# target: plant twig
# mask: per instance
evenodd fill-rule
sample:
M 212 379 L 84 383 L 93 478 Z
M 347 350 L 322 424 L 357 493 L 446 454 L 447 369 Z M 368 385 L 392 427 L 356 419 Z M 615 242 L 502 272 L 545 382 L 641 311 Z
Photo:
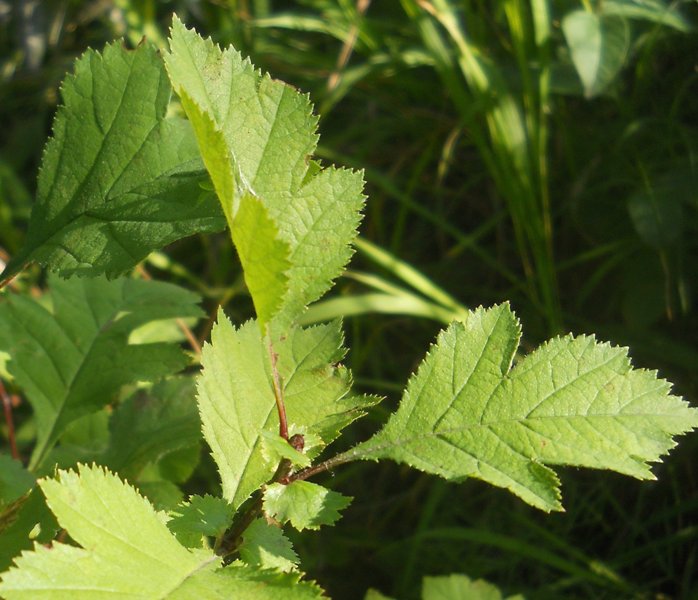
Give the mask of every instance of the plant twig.
M 1 380 L 0 381 L 0 395 L 2 399 L 4 414 L 8 429 L 8 438 L 11 452 L 11 456 L 15 459 L 20 460 L 20 457 L 16 443 L 15 431 L 12 413 L 12 397 L 7 392 Z
M 184 320 L 180 318 L 176 318 L 176 323 L 185 336 L 193 351 L 198 355 L 200 355 L 202 350 L 201 345 L 198 340 Z M 142 265 L 138 265 L 136 269 L 143 279 L 150 281 L 152 277 Z
M 323 472 L 328 471 L 336 467 L 347 463 L 357 459 L 359 455 L 350 450 L 335 456 L 323 462 L 313 466 L 308 467 L 302 470 L 292 474 L 288 478 L 288 482 L 290 483 L 297 480 L 305 480 L 313 476 Z
M 277 363 L 278 361 L 278 354 L 274 351 L 270 335 L 267 331 L 268 343 L 268 349 L 270 358 L 272 374 L 272 380 L 276 405 L 279 418 L 279 436 L 288 441 L 288 429 L 286 412 L 283 395 Z

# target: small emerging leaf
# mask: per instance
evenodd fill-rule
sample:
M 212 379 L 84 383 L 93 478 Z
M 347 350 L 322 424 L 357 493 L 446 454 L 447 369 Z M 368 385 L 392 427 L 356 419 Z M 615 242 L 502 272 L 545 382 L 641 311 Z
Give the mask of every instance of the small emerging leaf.
M 239 549 L 242 560 L 247 564 L 253 567 L 277 569 L 284 571 L 293 571 L 299 563 L 299 558 L 294 551 L 290 542 L 284 535 L 282 530 L 278 527 L 267 523 L 265 519 L 259 517 L 245 531 L 243 535 L 243 541 Z
M 290 461 L 294 466 L 305 467 L 310 466 L 310 460 L 306 455 L 292 447 L 287 440 L 278 435 L 265 430 L 260 431 L 262 438 L 263 452 L 266 458 L 274 464 L 278 464 L 281 460 L 286 459 Z
M 200 547 L 199 542 L 203 536 L 216 537 L 221 536 L 231 524 L 233 516 L 233 509 L 226 501 L 221 498 L 207 495 L 203 496 L 191 496 L 189 501 L 179 505 L 171 513 L 171 518 L 166 525 L 182 544 L 188 547 Z M 195 540 L 194 544 L 184 543 Z
M 340 512 L 350 504 L 352 498 L 348 497 L 317 484 L 298 480 L 286 485 L 275 483 L 268 486 L 264 493 L 264 507 L 265 513 L 281 523 L 290 522 L 293 527 L 299 530 L 308 529 L 318 529 L 322 525 L 332 525 L 341 517 Z
M 202 354 L 203 371 L 198 379 L 198 399 L 205 437 L 211 448 L 221 476 L 224 496 L 237 509 L 251 493 L 271 478 L 278 466 L 277 457 L 270 456 L 268 443 L 265 453 L 263 431 L 276 436 L 279 428 L 278 416 L 272 381 L 269 341 L 263 339 L 256 323 L 251 321 L 236 329 L 220 311 L 218 321 L 212 330 L 211 343 L 204 346 Z M 295 459 L 305 462 L 304 457 L 312 459 L 334 440 L 341 429 L 364 414 L 363 409 L 376 401 L 372 398 L 350 396 L 351 376 L 345 367 L 334 364 L 344 356 L 339 322 L 305 329 L 295 328 L 273 343 L 290 432 L 305 434 L 316 443 Z
M 613 470 L 642 479 L 654 478 L 647 463 L 654 462 L 676 444 L 671 437 L 698 427 L 698 411 L 668 393 L 670 385 L 649 371 L 632 369 L 625 349 L 602 344 L 587 336 L 554 338 L 509 370 L 520 336 L 519 323 L 506 304 L 472 312 L 464 322 L 455 322 L 441 334 L 415 375 L 411 377 L 399 408 L 378 434 L 349 452 L 358 458 L 390 458 L 451 480 L 474 477 L 512 491 L 527 502 L 546 511 L 561 510 L 558 478 L 545 464 L 561 464 Z

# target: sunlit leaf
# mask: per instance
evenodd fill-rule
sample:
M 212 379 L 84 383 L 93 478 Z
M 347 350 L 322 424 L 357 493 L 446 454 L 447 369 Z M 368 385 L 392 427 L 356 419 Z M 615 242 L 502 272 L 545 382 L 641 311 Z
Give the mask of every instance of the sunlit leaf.
M 625 349 L 601 343 L 588 336 L 553 338 L 510 369 L 520 336 L 520 325 L 506 303 L 487 310 L 477 309 L 463 322 L 455 322 L 441 333 L 415 375 L 411 378 L 398 409 L 379 433 L 349 453 L 359 458 L 391 458 L 453 481 L 472 476 L 512 491 L 528 503 L 547 511 L 561 509 L 558 477 L 546 464 L 570 465 L 609 469 L 642 479 L 654 479 L 647 462 L 655 462 L 676 444 L 672 437 L 698 427 L 698 411 L 670 394 L 670 385 L 653 372 L 632 368 Z
M 243 541 L 240 547 L 240 556 L 245 563 L 251 566 L 262 568 L 271 568 L 286 571 L 293 571 L 300 560 L 294 551 L 290 541 L 285 537 L 281 528 L 267 523 L 265 519 L 261 518 L 255 520 L 245 531 L 243 535 Z
M 299 530 L 308 529 L 318 529 L 322 525 L 332 525 L 341 517 L 340 512 L 350 504 L 352 498 L 348 497 L 317 484 L 298 480 L 286 485 L 275 483 L 266 487 L 264 494 L 264 510 L 269 516 L 282 523 L 290 522 L 293 527 Z
M 263 340 L 258 325 L 251 321 L 236 329 L 220 311 L 218 321 L 212 330 L 211 343 L 204 347 L 202 355 L 203 371 L 198 381 L 198 399 L 205 438 L 210 446 L 221 476 L 224 496 L 236 509 L 256 489 L 271 478 L 278 466 L 278 454 L 270 456 L 268 441 L 262 431 L 276 434 L 280 430 L 273 386 L 269 344 Z M 295 328 L 273 342 L 273 351 L 277 356 L 278 371 L 287 415 L 290 435 L 299 434 L 314 437 L 317 443 L 304 454 L 312 458 L 337 437 L 341 429 L 364 414 L 364 409 L 375 402 L 374 398 L 350 395 L 351 377 L 347 369 L 336 363 L 345 355 L 338 322 L 304 329 Z
M 339 169 L 309 170 L 310 158 L 317 144 L 316 123 L 308 97 L 287 85 L 259 72 L 233 48 L 222 50 L 186 27 L 175 17 L 170 38 L 171 51 L 165 57 L 168 73 L 196 132 L 202 155 L 229 223 L 261 325 L 265 325 L 275 314 L 285 325 L 295 320 L 307 305 L 321 296 L 330 286 L 351 256 L 350 242 L 355 237 L 363 202 L 361 174 Z M 238 219 L 259 221 L 267 235 L 264 240 L 252 238 L 249 228 L 235 225 Z M 244 208 L 244 197 L 256 198 L 259 205 L 250 203 Z M 259 260 L 263 248 L 268 255 L 268 261 Z
M 290 600 L 320 597 L 321 591 L 314 585 L 298 581 L 298 577 L 284 579 L 263 571 L 253 573 L 235 566 L 223 567 L 220 558 L 209 550 L 190 550 L 181 545 L 168 529 L 161 515 L 134 489 L 114 475 L 97 467 L 78 466 L 78 472 L 59 470 L 58 479 L 44 479 L 39 483 L 60 524 L 81 548 L 54 541 L 51 548 L 36 544 L 32 552 L 23 552 L 10 570 L 3 574 L 0 584 L 0 594 L 8 600 L 22 600 L 45 596 L 56 600 L 133 598 L 143 599 L 166 598 L 173 600 L 258 600 Z
M 199 187 L 206 178 L 190 124 L 181 118 L 165 118 L 172 89 L 160 58 L 152 45 L 143 44 L 131 52 L 116 42 L 106 46 L 102 53 L 89 50 L 75 63 L 75 73 L 67 77 L 62 86 L 63 105 L 58 110 L 53 126 L 53 135 L 45 149 L 38 181 L 37 199 L 32 211 L 25 247 L 9 264 L 1 279 L 13 276 L 29 261 L 33 260 L 65 273 L 118 275 L 133 267 L 151 251 L 193 233 L 223 229 L 224 221 L 214 198 Z

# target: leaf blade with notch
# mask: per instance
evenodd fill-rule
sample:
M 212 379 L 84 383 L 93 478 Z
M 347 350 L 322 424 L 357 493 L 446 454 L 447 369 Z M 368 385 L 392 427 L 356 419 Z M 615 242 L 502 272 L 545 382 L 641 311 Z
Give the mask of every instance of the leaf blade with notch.
M 254 320 L 235 328 L 223 313 L 219 312 L 218 321 L 212 330 L 211 343 L 204 346 L 202 353 L 203 370 L 198 379 L 198 400 L 204 434 L 221 475 L 224 497 L 237 509 L 251 493 L 271 478 L 279 464 L 268 456 L 278 457 L 278 453 L 270 451 L 270 442 L 263 432 L 277 433 L 279 426 L 268 348 Z M 289 435 L 300 434 L 316 440 L 314 447 L 305 449 L 306 456 L 313 458 L 337 437 L 341 429 L 364 414 L 364 409 L 377 401 L 373 398 L 349 395 L 351 376 L 347 369 L 336 363 L 344 356 L 343 341 L 339 322 L 303 329 L 295 328 L 273 342 L 273 350 L 278 356 L 278 369 L 289 426 Z
M 513 492 L 527 502 L 546 511 L 561 510 L 558 476 L 545 464 L 560 464 L 612 470 L 643 479 L 653 478 L 647 463 L 655 461 L 676 444 L 671 437 L 698 427 L 698 411 L 669 393 L 669 384 L 647 371 L 631 368 L 626 349 L 599 343 L 589 336 L 554 338 L 523 359 L 514 369 L 509 370 L 519 340 L 520 326 L 507 304 L 471 312 L 465 322 L 456 322 L 442 332 L 415 375 L 411 377 L 399 408 L 379 433 L 347 453 L 347 457 L 371 459 L 390 458 L 451 480 L 475 477 Z
M 237 598 L 265 600 L 321 597 L 321 590 L 312 584 L 298 581 L 299 576 L 274 581 L 270 574 L 248 572 L 245 568 L 221 567 L 221 559 L 209 550 L 189 550 L 180 544 L 165 525 L 163 517 L 134 489 L 114 475 L 97 467 L 78 465 L 78 471 L 59 471 L 57 480 L 45 479 L 39 483 L 60 524 L 82 548 L 54 541 L 51 549 L 36 544 L 33 551 L 23 553 L 15 562 L 15 566 L 2 575 L 0 593 L 9 600 L 24 600 L 43 594 L 59 600 L 84 597 L 96 600 L 116 597 L 218 600 Z
M 310 157 L 317 144 L 316 124 L 308 97 L 258 71 L 234 49 L 221 50 L 208 39 L 203 39 L 175 18 L 171 29 L 170 52 L 165 57 L 167 71 L 197 134 L 203 159 L 209 170 L 245 269 L 245 274 L 262 328 L 275 314 L 284 327 L 294 321 L 308 304 L 325 293 L 351 256 L 350 242 L 356 235 L 363 198 L 362 174 L 339 169 L 310 170 Z M 268 265 L 246 259 L 239 229 L 234 227 L 241 199 L 246 195 L 254 196 L 264 205 L 268 219 L 276 227 L 273 279 Z M 261 278 L 267 281 L 276 280 L 276 299 L 251 283 Z M 289 247 L 286 253 L 281 251 L 281 243 Z M 257 268 L 262 267 L 266 272 L 260 275 Z

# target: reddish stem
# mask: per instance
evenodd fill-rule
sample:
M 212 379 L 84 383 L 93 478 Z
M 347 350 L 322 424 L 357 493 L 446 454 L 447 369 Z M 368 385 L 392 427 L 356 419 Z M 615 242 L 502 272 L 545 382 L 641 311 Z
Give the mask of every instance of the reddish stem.
M 8 436 L 10 447 L 12 458 L 19 460 L 20 457 L 16 443 L 15 432 L 12 413 L 12 398 L 7 392 L 1 380 L 0 383 L 0 395 L 2 398 L 5 418 L 8 428 Z
M 187 339 L 191 347 L 196 354 L 201 354 L 202 349 L 201 345 L 196 337 L 182 318 L 175 318 L 176 323 Z M 143 265 L 138 265 L 136 269 L 143 279 L 146 280 L 151 281 L 152 277 Z
M 272 372 L 272 380 L 279 421 L 279 436 L 288 441 L 288 430 L 287 419 L 283 395 L 277 363 L 278 359 L 278 354 L 274 352 L 270 336 L 269 335 L 268 348 L 270 357 Z

